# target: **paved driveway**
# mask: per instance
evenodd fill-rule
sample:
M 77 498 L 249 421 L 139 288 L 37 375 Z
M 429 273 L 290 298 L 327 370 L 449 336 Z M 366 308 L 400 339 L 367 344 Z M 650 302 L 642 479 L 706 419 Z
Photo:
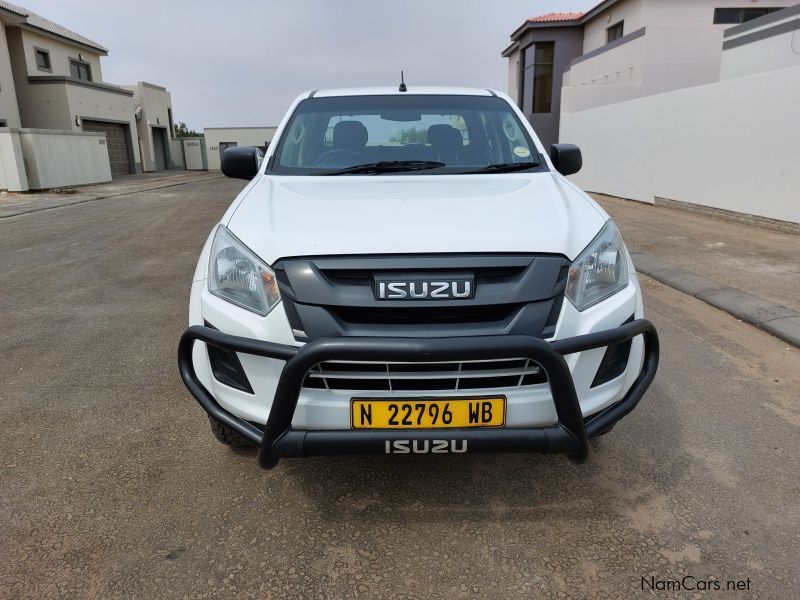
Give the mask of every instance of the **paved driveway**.
M 559 456 L 384 457 L 284 460 L 274 472 L 259 471 L 253 455 L 236 455 L 212 439 L 204 414 L 182 386 L 176 368 L 176 342 L 185 325 L 190 278 L 205 237 L 242 183 L 220 178 L 106 199 L 0 220 L 0 554 L 0 598 L 285 598 L 289 597 L 550 598 L 672 597 L 673 593 L 641 591 L 681 577 L 740 581 L 751 590 L 718 597 L 798 598 L 800 406 L 800 351 L 700 302 L 646 279 L 643 283 L 646 308 L 661 333 L 664 362 L 641 406 L 608 436 L 596 442 L 590 463 L 577 467 Z

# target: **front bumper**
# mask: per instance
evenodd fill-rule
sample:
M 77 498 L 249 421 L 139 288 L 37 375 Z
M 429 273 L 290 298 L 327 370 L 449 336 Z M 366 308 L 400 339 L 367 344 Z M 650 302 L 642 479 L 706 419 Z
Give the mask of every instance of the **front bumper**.
M 259 446 L 259 464 L 265 468 L 274 468 L 279 458 L 347 454 L 383 454 L 397 440 L 405 443 L 462 440 L 470 452 L 520 452 L 565 453 L 575 462 L 584 462 L 588 456 L 588 440 L 598 435 L 633 410 L 654 378 L 659 361 L 659 344 L 656 330 L 648 320 L 639 319 L 613 329 L 549 342 L 526 335 L 508 335 L 442 338 L 402 338 L 346 337 L 320 339 L 299 347 L 234 336 L 203 326 L 188 327 L 180 341 L 178 355 L 180 374 L 187 388 L 210 416 Z M 316 364 L 327 361 L 371 361 L 377 356 L 386 361 L 460 361 L 513 358 L 527 358 L 539 364 L 547 373 L 558 421 L 554 425 L 534 428 L 424 430 L 297 430 L 291 426 L 303 382 L 308 371 Z M 286 361 L 280 377 L 264 431 L 224 409 L 200 381 L 194 368 L 191 351 L 196 340 L 232 351 Z M 564 359 L 566 355 L 623 342 L 639 335 L 644 337 L 644 359 L 640 373 L 622 400 L 584 420 L 570 371 Z

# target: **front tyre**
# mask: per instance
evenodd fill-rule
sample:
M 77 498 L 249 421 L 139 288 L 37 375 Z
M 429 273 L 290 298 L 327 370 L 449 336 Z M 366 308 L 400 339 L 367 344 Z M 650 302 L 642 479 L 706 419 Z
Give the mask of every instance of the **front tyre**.
M 231 447 L 235 451 L 240 451 L 253 450 L 257 447 L 251 442 L 236 432 L 215 420 L 209 416 L 209 421 L 212 432 L 216 439 L 220 442 Z

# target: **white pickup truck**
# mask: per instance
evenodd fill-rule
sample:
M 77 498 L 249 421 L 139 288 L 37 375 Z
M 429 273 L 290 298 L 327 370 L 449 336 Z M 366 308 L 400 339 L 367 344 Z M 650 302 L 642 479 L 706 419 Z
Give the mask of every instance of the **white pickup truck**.
M 179 344 L 179 368 L 186 386 L 208 414 L 214 434 L 228 445 L 258 445 L 260 466 L 270 469 L 283 457 L 368 453 L 557 452 L 579 462 L 588 458 L 589 439 L 606 432 L 635 407 L 654 378 L 658 362 L 658 335 L 643 317 L 642 299 L 633 264 L 617 229 L 603 209 L 563 176 L 579 171 L 582 161 L 578 147 L 556 143 L 547 152 L 520 111 L 506 95 L 493 90 L 395 87 L 306 92 L 294 101 L 264 156 L 255 148 L 229 148 L 223 156 L 223 174 L 250 180 L 210 234 L 199 259 L 192 284 L 188 327 Z

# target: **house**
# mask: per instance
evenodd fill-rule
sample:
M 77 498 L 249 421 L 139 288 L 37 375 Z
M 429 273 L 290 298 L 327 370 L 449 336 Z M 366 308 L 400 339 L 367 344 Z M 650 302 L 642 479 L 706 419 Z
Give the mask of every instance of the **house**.
M 690 210 L 800 233 L 800 168 L 800 113 L 797 109 L 800 92 L 800 3 L 776 0 L 605 0 L 585 13 L 553 13 L 528 20 L 512 34 L 512 43 L 503 53 L 509 60 L 509 89 L 546 145 L 560 140 L 581 146 L 584 168 L 570 178 L 589 191 Z
M 7 124 L 21 128 L 100 132 L 106 134 L 111 175 L 129 174 L 141 171 L 141 161 L 138 149 L 133 143 L 132 133 L 136 128 L 133 115 L 133 92 L 103 81 L 100 57 L 108 55 L 108 50 L 99 44 L 27 10 L 6 2 L 0 2 L 0 19 L 2 19 L 8 59 L 13 80 L 8 83 L 9 94 L 16 94 L 17 112 L 9 105 L 11 119 L 7 118 Z M 5 89 L 5 80 L 0 85 Z
M 169 168 L 176 162 L 171 160 L 172 130 L 172 108 L 170 94 L 165 88 L 142 82 L 129 86 L 120 86 L 103 81 L 101 59 L 109 54 L 106 47 L 24 8 L 4 1 L 0 1 L 0 188 L 17 191 L 102 182 L 118 176 Z
M 220 169 L 221 159 L 225 149 L 229 147 L 240 146 L 253 146 L 258 147 L 265 152 L 278 128 L 257 126 L 255 127 L 212 127 L 204 129 L 204 138 L 208 163 L 208 169 Z
M 136 131 L 140 154 L 143 158 L 142 163 L 143 170 L 147 172 L 171 168 L 175 165 L 171 155 L 171 140 L 175 138 L 171 96 L 166 88 L 146 82 L 139 82 L 134 85 L 125 85 L 121 87 L 133 92 L 134 114 L 136 122 Z
M 796 0 L 615 0 L 605 0 L 585 13 L 571 12 L 550 13 L 529 19 L 511 34 L 512 42 L 501 54 L 508 59 L 509 75 L 508 89 L 547 146 L 559 140 L 560 113 L 581 110 L 630 99 L 713 82 L 719 79 L 724 31 L 734 25 L 769 14 L 789 5 L 796 4 Z

